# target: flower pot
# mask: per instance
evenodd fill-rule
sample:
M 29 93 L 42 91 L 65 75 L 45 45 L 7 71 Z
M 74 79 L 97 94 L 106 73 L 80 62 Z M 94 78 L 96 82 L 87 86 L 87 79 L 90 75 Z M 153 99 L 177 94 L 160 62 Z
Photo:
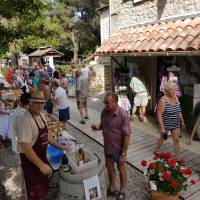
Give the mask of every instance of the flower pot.
M 151 200 L 178 200 L 179 199 L 179 195 L 174 196 L 172 195 L 167 194 L 163 192 L 161 192 L 151 191 Z

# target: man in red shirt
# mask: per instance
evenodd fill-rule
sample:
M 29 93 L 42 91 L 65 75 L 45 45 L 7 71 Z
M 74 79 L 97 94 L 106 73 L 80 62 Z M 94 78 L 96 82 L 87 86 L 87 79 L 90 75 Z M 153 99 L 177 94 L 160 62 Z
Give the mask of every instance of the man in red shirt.
M 125 199 L 125 189 L 127 178 L 126 168 L 125 166 L 126 158 L 126 154 L 128 149 L 130 138 L 131 129 L 130 128 L 130 122 L 128 114 L 124 110 L 118 106 L 118 98 L 116 94 L 108 91 L 104 99 L 105 108 L 101 115 L 101 123 L 97 126 L 92 124 L 92 129 L 96 131 L 102 130 L 104 139 L 104 150 L 106 161 L 106 165 L 108 173 L 110 184 L 107 193 L 108 196 L 116 196 L 115 179 L 115 175 L 116 177 L 115 171 L 114 164 L 116 161 L 120 174 L 120 180 L 121 184 L 120 191 L 118 195 L 118 200 Z

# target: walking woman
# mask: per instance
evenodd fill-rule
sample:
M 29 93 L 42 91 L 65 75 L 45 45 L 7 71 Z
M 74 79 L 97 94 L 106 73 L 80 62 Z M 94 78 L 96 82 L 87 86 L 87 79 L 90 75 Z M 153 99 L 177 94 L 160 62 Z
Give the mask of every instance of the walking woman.
M 160 99 L 157 110 L 157 114 L 158 120 L 160 127 L 160 137 L 157 144 L 156 150 L 154 153 L 157 155 L 165 139 L 166 141 L 170 130 L 171 134 L 174 144 L 175 157 L 178 161 L 179 159 L 179 152 L 180 148 L 179 141 L 180 128 L 184 128 L 185 124 L 182 115 L 179 101 L 177 97 L 176 96 L 176 84 L 171 82 L 168 82 L 165 87 L 165 95 Z

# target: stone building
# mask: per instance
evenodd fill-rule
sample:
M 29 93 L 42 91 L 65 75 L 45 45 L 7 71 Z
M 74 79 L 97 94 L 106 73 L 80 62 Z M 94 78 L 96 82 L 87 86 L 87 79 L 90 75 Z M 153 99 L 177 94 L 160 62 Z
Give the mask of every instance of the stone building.
M 163 77 L 167 77 L 167 80 L 173 78 L 176 82 L 179 88 L 177 94 L 180 100 L 183 109 L 183 113 L 188 130 L 193 127 L 190 114 L 196 101 L 200 99 L 199 89 L 200 79 L 200 0 L 114 0 L 110 0 L 109 5 L 99 9 L 101 20 L 101 29 L 102 45 L 96 51 L 96 56 L 99 56 L 101 61 L 107 60 L 107 67 L 110 67 L 110 77 L 113 91 L 119 92 L 119 86 L 128 86 L 136 66 L 142 70 L 142 73 L 148 83 L 149 87 L 148 91 L 151 98 L 149 105 L 149 112 L 152 114 L 163 91 L 161 87 Z

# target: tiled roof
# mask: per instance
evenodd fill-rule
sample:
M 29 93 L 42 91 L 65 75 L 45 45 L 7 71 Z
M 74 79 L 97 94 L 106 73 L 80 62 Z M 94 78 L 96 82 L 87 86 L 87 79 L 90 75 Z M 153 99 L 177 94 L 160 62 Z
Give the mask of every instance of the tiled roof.
M 152 52 L 163 52 L 167 51 L 171 52 L 182 51 L 193 51 L 200 50 L 200 17 L 197 17 L 193 19 L 188 18 L 184 20 L 179 20 L 172 22 L 173 21 L 168 22 L 156 23 L 152 25 L 146 25 L 134 27 L 123 28 L 119 32 L 115 33 L 96 50 L 97 54 L 129 53 Z
M 27 56 L 31 57 L 46 56 L 50 55 L 55 56 L 56 56 L 60 57 L 64 55 L 64 54 L 51 48 L 47 48 L 45 49 L 39 49 L 32 53 Z

